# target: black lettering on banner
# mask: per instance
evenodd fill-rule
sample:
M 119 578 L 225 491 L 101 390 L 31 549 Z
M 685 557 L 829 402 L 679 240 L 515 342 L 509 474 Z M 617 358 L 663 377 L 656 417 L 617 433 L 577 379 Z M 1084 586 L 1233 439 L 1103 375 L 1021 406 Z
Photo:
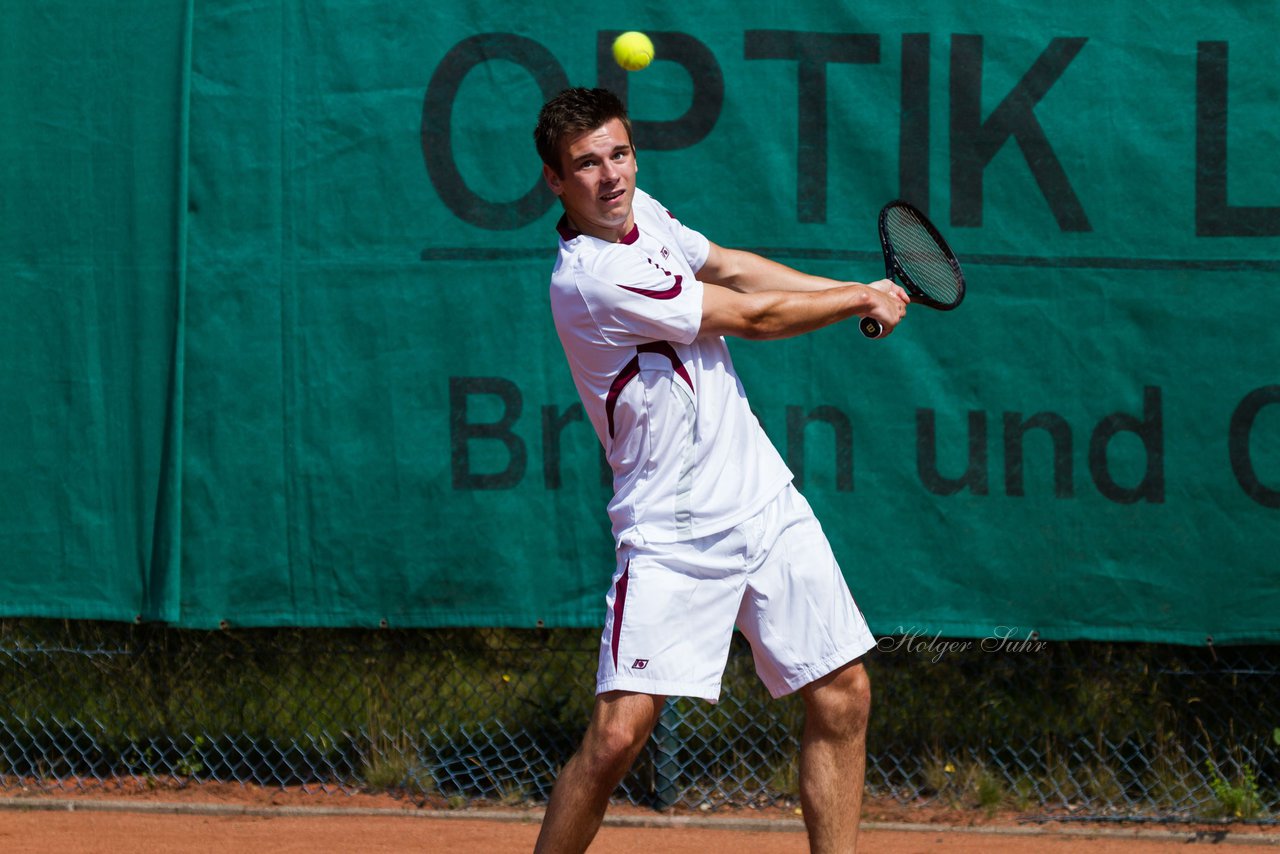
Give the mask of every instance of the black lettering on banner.
M 1280 206 L 1235 206 L 1228 203 L 1228 43 L 1219 41 L 1198 42 L 1196 85 L 1196 150 L 1195 217 L 1197 236 L 1210 237 L 1238 236 L 1253 237 L 1280 235 Z
M 1053 449 L 1053 473 L 1054 495 L 1059 498 L 1070 497 L 1074 494 L 1072 462 L 1072 433 L 1067 421 L 1060 415 L 1050 412 L 1039 412 L 1024 420 L 1020 412 L 1005 412 L 1003 417 L 1006 495 L 1015 496 L 1025 496 L 1023 470 L 1023 439 L 1030 430 L 1043 430 L 1050 436 Z
M 1251 452 L 1251 438 L 1256 418 L 1264 407 L 1270 405 L 1280 405 L 1280 385 L 1269 385 L 1257 389 L 1247 394 L 1231 415 L 1229 430 L 1229 455 L 1231 467 L 1236 480 L 1249 498 L 1266 508 L 1280 509 L 1280 488 L 1270 487 L 1262 483 L 1255 469 Z M 1265 446 L 1275 448 L 1277 443 L 1272 441 Z
M 585 420 L 585 410 L 581 403 L 575 403 L 561 410 L 556 405 L 546 405 L 542 407 L 542 439 L 544 484 L 546 489 L 555 490 L 562 487 L 561 462 L 562 458 L 560 436 L 564 429 L 571 423 Z
M 979 411 L 969 411 L 968 416 L 968 465 L 963 475 L 957 478 L 945 477 L 939 473 L 937 461 L 936 414 L 932 409 L 919 408 L 917 412 L 917 468 L 921 482 L 928 491 L 940 495 L 950 495 L 967 488 L 975 495 L 988 495 L 987 432 L 986 413 Z
M 958 226 L 982 226 L 983 217 L 983 176 L 985 168 L 1009 139 L 1015 139 L 1061 230 L 1071 232 L 1086 232 L 1092 230 L 1084 209 L 1033 110 L 1081 50 L 1087 38 L 1054 38 L 1028 71 L 985 120 L 981 118 L 982 93 L 983 37 L 978 35 L 953 35 L 951 63 L 951 222 Z
M 691 104 L 682 116 L 672 120 L 648 120 L 631 117 L 635 145 L 640 150 L 676 150 L 691 147 L 706 137 L 716 124 L 723 107 L 725 83 L 722 70 L 713 53 L 703 42 L 686 33 L 669 31 L 647 32 L 653 42 L 657 61 L 676 62 L 687 71 L 692 81 L 693 91 Z M 597 73 L 600 87 L 609 89 L 627 103 L 630 74 L 615 63 L 612 53 L 612 43 L 622 31 L 608 30 L 597 34 Z
M 1158 387 L 1145 387 L 1143 397 L 1143 415 L 1141 419 L 1126 413 L 1115 413 L 1104 418 L 1096 427 L 1091 437 L 1088 456 L 1091 475 L 1101 494 L 1115 503 L 1130 504 L 1145 500 L 1151 503 L 1163 503 L 1165 495 L 1163 453 L 1164 455 L 1161 391 Z M 1122 487 L 1116 483 L 1108 468 L 1107 451 L 1111 441 L 1119 432 L 1130 432 L 1138 437 L 1146 451 L 1146 469 L 1140 482 L 1133 487 Z
M 930 133 L 930 36 L 926 34 L 906 34 L 902 36 L 901 99 L 899 146 L 899 197 L 908 200 L 927 215 L 929 206 L 930 177 L 929 173 Z
M 527 462 L 527 451 L 524 441 L 511 430 L 521 413 L 523 402 L 519 388 L 513 381 L 499 377 L 449 377 L 449 391 L 452 487 L 461 490 L 486 490 L 509 489 L 518 485 L 525 473 Z M 480 440 L 499 441 L 507 448 L 509 461 L 505 469 L 490 473 L 477 473 L 472 470 L 470 451 L 471 442 Z M 471 422 L 468 418 L 468 398 L 477 395 L 490 395 L 499 398 L 503 405 L 503 416 L 495 422 Z
M 464 79 L 472 70 L 490 61 L 505 60 L 524 67 L 534 78 L 545 101 L 569 86 L 568 76 L 553 54 L 537 41 L 510 33 L 484 33 L 465 38 L 448 52 L 432 74 L 425 96 L 420 130 L 422 150 L 428 175 L 439 197 L 459 219 L 478 227 L 495 230 L 517 229 L 537 219 L 551 206 L 554 196 L 540 179 L 517 201 L 489 202 L 467 187 L 455 160 L 451 133 L 454 102 Z
M 854 63 L 875 64 L 880 61 L 879 36 L 871 34 L 822 33 L 775 30 L 747 30 L 744 37 L 744 58 L 748 60 L 796 60 L 798 64 L 798 111 L 797 214 L 801 223 L 824 223 L 827 217 L 828 131 L 827 64 L 832 63 Z
M 831 426 L 834 438 L 834 455 L 835 489 L 839 492 L 851 492 L 854 488 L 853 453 L 853 431 L 851 421 L 846 414 L 834 406 L 822 405 L 810 410 L 806 416 L 800 406 L 787 406 L 786 411 L 787 435 L 787 464 L 794 474 L 797 487 L 803 489 L 805 453 L 805 432 L 808 424 L 815 421 L 823 422 Z

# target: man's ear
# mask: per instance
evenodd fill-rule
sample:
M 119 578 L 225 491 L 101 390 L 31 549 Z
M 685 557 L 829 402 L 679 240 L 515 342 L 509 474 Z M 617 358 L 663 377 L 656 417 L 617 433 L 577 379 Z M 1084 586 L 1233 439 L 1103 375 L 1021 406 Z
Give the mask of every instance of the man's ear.
M 552 192 L 557 196 L 562 195 L 563 191 L 562 180 L 550 166 L 543 164 L 542 168 L 544 181 Z

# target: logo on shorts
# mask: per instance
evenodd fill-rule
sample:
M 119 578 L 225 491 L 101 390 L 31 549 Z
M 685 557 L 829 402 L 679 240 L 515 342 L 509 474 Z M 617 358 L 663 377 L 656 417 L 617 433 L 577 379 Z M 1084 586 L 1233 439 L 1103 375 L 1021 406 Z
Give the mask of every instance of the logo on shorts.
M 632 669 L 637 670 L 642 670 L 646 668 L 648 664 L 648 659 L 637 659 L 633 662 Z

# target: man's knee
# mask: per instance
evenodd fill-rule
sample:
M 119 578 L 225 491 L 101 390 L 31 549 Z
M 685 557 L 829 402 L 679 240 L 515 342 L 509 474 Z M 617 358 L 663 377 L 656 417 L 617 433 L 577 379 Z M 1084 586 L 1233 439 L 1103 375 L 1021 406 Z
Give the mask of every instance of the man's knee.
M 584 747 L 592 756 L 594 760 L 609 763 L 634 757 L 642 747 L 649 735 L 649 729 L 632 722 L 620 721 L 598 723 L 593 726 L 584 739 Z
M 629 767 L 645 744 L 656 722 L 657 711 L 662 701 L 647 698 L 649 703 L 637 700 L 629 701 L 628 708 L 609 706 L 597 710 L 590 723 L 582 745 L 582 752 L 591 764 L 600 768 L 611 768 L 621 765 Z
M 855 661 L 814 684 L 805 695 L 808 719 L 810 723 L 834 734 L 845 736 L 858 736 L 865 732 L 869 718 L 871 702 L 871 690 L 870 679 L 861 663 Z
M 842 707 L 839 711 L 840 717 L 852 727 L 860 731 L 866 728 L 869 717 L 871 702 L 871 687 L 869 677 L 861 662 L 855 662 L 844 670 L 837 682 L 841 689 L 839 702 Z

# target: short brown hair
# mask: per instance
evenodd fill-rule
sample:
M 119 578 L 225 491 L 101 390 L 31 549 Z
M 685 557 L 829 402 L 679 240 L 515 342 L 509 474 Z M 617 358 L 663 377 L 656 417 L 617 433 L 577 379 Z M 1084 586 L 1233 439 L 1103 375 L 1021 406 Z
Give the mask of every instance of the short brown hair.
M 560 150 L 561 144 L 566 138 L 597 129 L 613 119 L 619 119 L 625 127 L 629 143 L 632 138 L 631 123 L 625 106 L 617 95 L 606 89 L 577 87 L 562 91 L 542 106 L 534 133 L 535 144 L 541 160 L 558 175 L 563 176 Z

